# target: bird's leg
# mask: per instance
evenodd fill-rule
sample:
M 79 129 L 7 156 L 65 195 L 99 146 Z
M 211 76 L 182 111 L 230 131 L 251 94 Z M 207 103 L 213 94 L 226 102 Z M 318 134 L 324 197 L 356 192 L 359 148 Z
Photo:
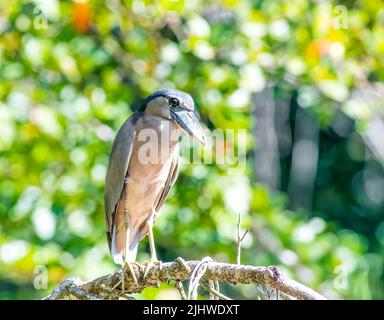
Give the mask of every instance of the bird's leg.
M 148 274 L 149 270 L 156 264 L 159 264 L 160 270 L 162 267 L 162 262 L 157 259 L 157 257 L 153 233 L 153 214 L 151 214 L 147 221 L 148 230 L 148 234 L 150 250 L 151 257 L 149 262 L 147 263 L 144 274 L 144 280 Z
M 127 267 L 132 276 L 132 278 L 136 285 L 138 285 L 138 283 L 137 278 L 132 265 L 135 262 L 128 261 L 124 253 L 124 255 L 123 262 L 124 260 L 123 267 L 123 272 Z M 125 230 L 128 230 L 129 226 L 129 220 L 128 211 L 126 210 L 124 210 L 124 215 L 125 221 L 124 219 L 125 225 Z M 126 240 L 126 246 L 129 246 L 129 236 L 126 231 L 126 236 L 125 234 Z M 124 272 L 123 274 L 122 290 L 124 293 Z
M 148 230 L 149 243 L 150 247 L 151 261 L 158 261 L 155 246 L 153 232 L 153 220 L 152 216 L 148 219 L 147 223 L 148 227 L 149 232 Z

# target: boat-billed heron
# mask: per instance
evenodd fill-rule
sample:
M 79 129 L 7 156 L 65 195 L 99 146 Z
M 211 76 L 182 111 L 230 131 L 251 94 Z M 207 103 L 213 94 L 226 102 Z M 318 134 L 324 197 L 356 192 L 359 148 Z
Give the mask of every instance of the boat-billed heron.
M 178 143 L 181 132 L 185 132 L 201 143 L 205 144 L 205 135 L 194 113 L 194 102 L 190 95 L 176 89 L 162 89 L 153 93 L 146 98 L 139 109 L 128 118 L 119 130 L 113 143 L 106 179 L 105 190 L 105 207 L 108 243 L 114 262 L 123 265 L 128 264 L 132 272 L 131 262 L 135 263 L 138 244 L 148 234 L 151 257 L 151 264 L 158 263 L 155 247 L 152 227 L 157 215 L 177 177 L 179 165 L 179 151 Z

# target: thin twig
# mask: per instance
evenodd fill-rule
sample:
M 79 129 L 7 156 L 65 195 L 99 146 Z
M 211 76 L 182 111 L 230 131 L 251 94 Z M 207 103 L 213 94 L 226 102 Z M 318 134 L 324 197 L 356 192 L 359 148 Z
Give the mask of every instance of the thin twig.
M 214 288 L 215 285 L 213 281 L 211 280 L 209 280 L 208 283 L 209 290 L 208 290 L 210 294 L 209 299 L 210 300 L 215 300 L 216 298 L 216 297 L 212 292 L 212 290 L 215 290 L 215 286 Z
M 214 295 L 219 298 L 223 300 L 234 300 L 226 296 L 219 291 L 218 291 L 212 287 L 211 287 L 203 282 L 202 287 L 204 287 L 210 294 Z
M 180 263 L 180 264 L 189 274 L 193 272 L 192 271 L 188 264 L 185 261 L 182 257 L 177 257 L 175 261 L 179 263 Z
M 182 300 L 187 300 L 187 297 L 185 293 L 184 288 L 181 282 L 182 281 L 177 280 L 175 283 L 175 286 L 176 288 L 179 292 L 181 299 Z
M 219 281 L 214 281 L 214 289 L 219 292 L 220 292 L 220 286 Z M 217 296 L 216 299 L 217 300 L 218 300 Z
M 241 263 L 241 246 L 242 242 L 247 234 L 249 230 L 248 229 L 244 232 L 242 236 L 241 235 L 241 216 L 239 213 L 238 217 L 237 230 L 237 257 L 236 261 L 239 266 Z

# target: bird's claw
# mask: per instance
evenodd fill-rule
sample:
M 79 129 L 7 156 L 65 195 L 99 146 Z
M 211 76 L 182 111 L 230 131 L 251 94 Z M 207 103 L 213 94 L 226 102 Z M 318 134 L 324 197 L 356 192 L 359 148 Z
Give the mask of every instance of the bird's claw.
M 128 269 L 136 286 L 140 285 L 139 284 L 137 279 L 136 274 L 134 270 L 132 265 L 136 265 L 141 271 L 141 267 L 142 267 L 139 263 L 135 262 L 131 262 L 125 261 L 121 267 L 122 271 L 122 276 L 121 281 L 119 281 L 115 287 L 122 283 L 122 293 L 126 292 L 125 291 L 125 273 L 126 269 Z

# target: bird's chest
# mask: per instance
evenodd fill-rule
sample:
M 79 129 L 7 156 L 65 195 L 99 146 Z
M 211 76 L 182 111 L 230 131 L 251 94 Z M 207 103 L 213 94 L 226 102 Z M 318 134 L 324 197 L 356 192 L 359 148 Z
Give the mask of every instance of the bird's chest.
M 160 195 L 168 178 L 174 157 L 178 156 L 178 135 L 175 139 L 169 137 L 173 134 L 177 136 L 177 132 L 174 132 L 175 128 L 155 123 L 155 125 L 142 124 L 138 126 L 135 136 L 126 179 L 125 198 L 127 208 L 139 214 L 141 212 L 145 213 L 151 211 Z
M 180 129 L 171 121 L 148 118 L 137 126 L 135 137 L 133 143 L 131 158 L 128 170 L 128 175 L 129 179 L 137 180 L 136 183 L 161 183 L 166 181 L 168 175 L 172 160 L 178 150 L 178 141 L 180 134 Z

